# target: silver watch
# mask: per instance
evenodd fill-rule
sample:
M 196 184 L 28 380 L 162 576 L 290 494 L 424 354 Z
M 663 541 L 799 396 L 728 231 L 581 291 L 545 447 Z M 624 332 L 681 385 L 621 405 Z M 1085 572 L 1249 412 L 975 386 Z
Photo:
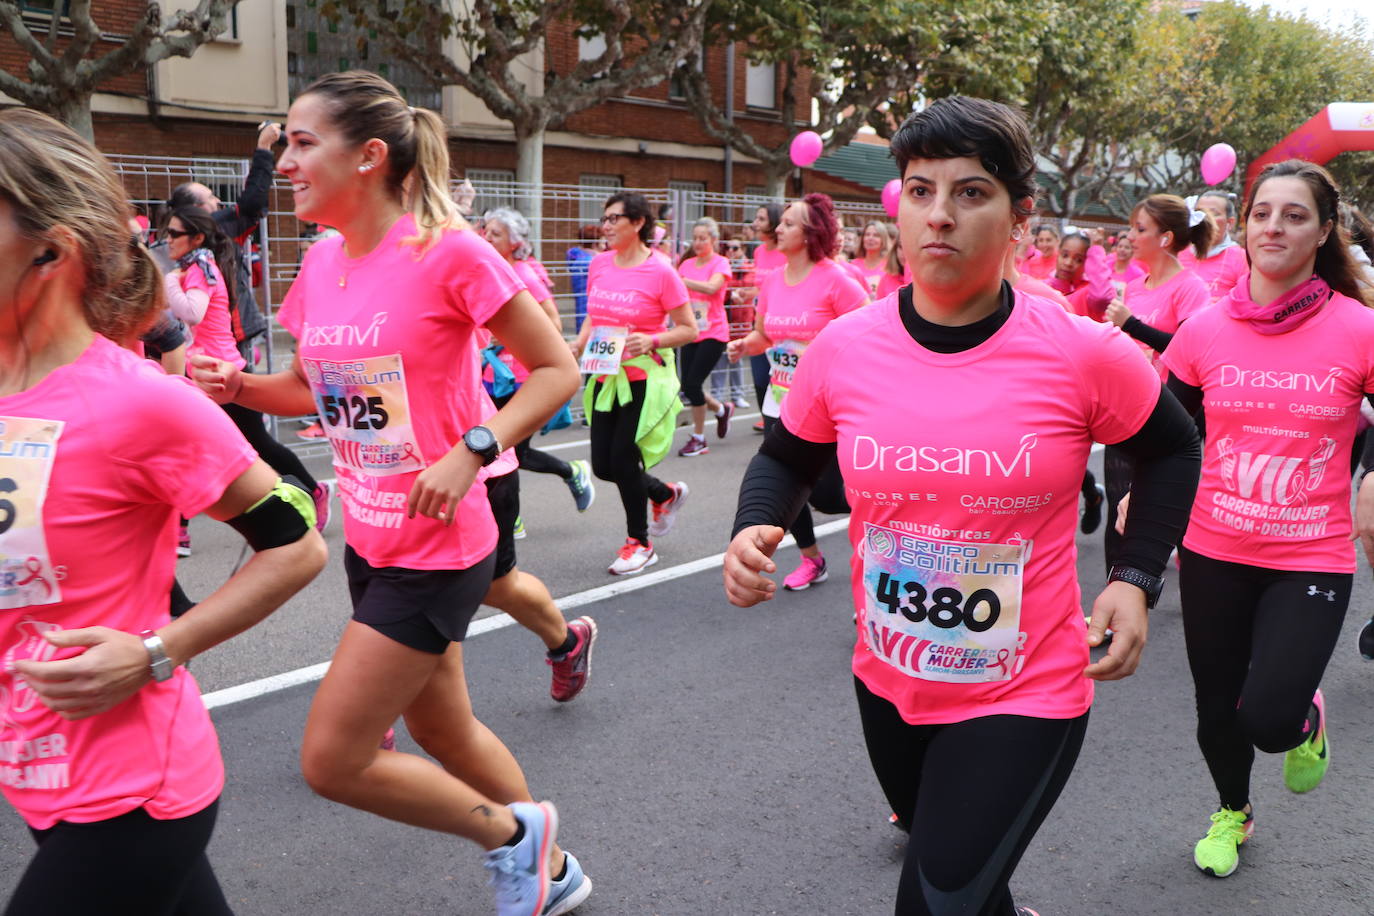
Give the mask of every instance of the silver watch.
M 175 667 L 166 653 L 162 639 L 152 630 L 146 630 L 141 633 L 142 642 L 149 655 L 151 677 L 158 682 L 163 682 L 168 680 L 172 677 Z

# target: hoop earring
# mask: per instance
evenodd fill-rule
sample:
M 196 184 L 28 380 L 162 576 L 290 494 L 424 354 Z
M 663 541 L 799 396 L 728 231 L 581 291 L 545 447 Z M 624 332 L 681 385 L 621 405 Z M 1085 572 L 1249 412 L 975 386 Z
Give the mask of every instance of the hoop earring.
M 1020 228 L 1016 228 L 1012 230 L 1011 237 L 1013 241 L 1019 241 L 1023 238 L 1023 233 Z

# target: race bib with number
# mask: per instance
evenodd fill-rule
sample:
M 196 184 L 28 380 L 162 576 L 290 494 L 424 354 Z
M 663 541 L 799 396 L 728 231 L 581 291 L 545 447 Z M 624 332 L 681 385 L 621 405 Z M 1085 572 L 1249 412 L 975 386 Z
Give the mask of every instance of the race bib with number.
M 790 339 L 779 342 L 765 352 L 770 367 L 769 386 L 762 407 L 762 414 L 769 417 L 779 417 L 782 403 L 791 387 L 797 366 L 808 344 L 800 341 Z
M 583 352 L 580 365 L 580 371 L 585 374 L 600 375 L 613 375 L 619 372 L 629 329 L 623 326 L 594 326 Z
M 333 448 L 337 463 L 363 474 L 381 477 L 419 470 L 425 467 L 411 422 L 403 361 L 399 354 L 349 360 L 301 359 L 316 402 L 322 426 Z
M 710 303 L 697 300 L 692 300 L 691 305 L 692 310 L 698 329 L 699 333 L 703 333 L 709 328 L 709 315 Z
M 50 561 L 43 527 L 43 509 L 58 444 L 64 425 L 62 421 L 0 416 L 0 610 L 58 603 L 61 599 L 58 574 Z
M 983 544 L 932 539 L 865 523 L 863 546 L 864 634 L 874 655 L 908 675 L 925 680 L 953 683 L 980 683 L 1010 680 L 1019 670 L 1025 659 L 1017 654 L 1024 642 L 1020 621 L 1024 569 L 1030 553 L 1030 542 L 1014 544 Z

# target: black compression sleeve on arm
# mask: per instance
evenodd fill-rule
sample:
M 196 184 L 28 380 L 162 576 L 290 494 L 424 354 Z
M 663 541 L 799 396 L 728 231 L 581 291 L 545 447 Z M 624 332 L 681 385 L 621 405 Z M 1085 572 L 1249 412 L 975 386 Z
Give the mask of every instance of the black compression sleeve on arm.
M 1180 380 L 1175 376 L 1171 374 L 1167 381 L 1167 389 L 1172 394 L 1187 413 L 1191 416 L 1196 416 L 1203 403 L 1204 393 L 1202 388 L 1190 385 Z
M 1161 385 L 1159 401 L 1139 432 L 1116 445 L 1135 460 L 1125 536 L 1118 557 L 1118 565 L 1134 567 L 1155 576 L 1162 575 L 1172 551 L 1182 538 L 1198 484 L 1201 462 L 1201 445 L 1194 422 L 1188 412 L 1168 390 Z
M 788 528 L 804 506 L 812 488 L 825 469 L 836 456 L 836 443 L 813 443 L 791 434 L 779 421 L 773 425 L 758 454 L 752 459 L 741 484 L 736 516 L 731 536 L 738 534 L 743 528 L 755 525 L 772 525 Z
M 1130 336 L 1160 353 L 1166 349 L 1173 337 L 1172 333 L 1166 332 L 1144 323 L 1133 315 L 1121 326 L 1121 330 Z

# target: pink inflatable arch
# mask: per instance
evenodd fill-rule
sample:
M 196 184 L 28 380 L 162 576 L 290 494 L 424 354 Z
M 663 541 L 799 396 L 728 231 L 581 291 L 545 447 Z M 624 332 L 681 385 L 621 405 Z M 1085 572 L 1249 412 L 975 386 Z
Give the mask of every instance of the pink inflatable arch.
M 1323 165 L 1342 152 L 1374 150 L 1374 102 L 1360 103 L 1332 103 L 1250 164 L 1246 176 L 1246 193 L 1262 169 L 1270 163 L 1296 158 Z

